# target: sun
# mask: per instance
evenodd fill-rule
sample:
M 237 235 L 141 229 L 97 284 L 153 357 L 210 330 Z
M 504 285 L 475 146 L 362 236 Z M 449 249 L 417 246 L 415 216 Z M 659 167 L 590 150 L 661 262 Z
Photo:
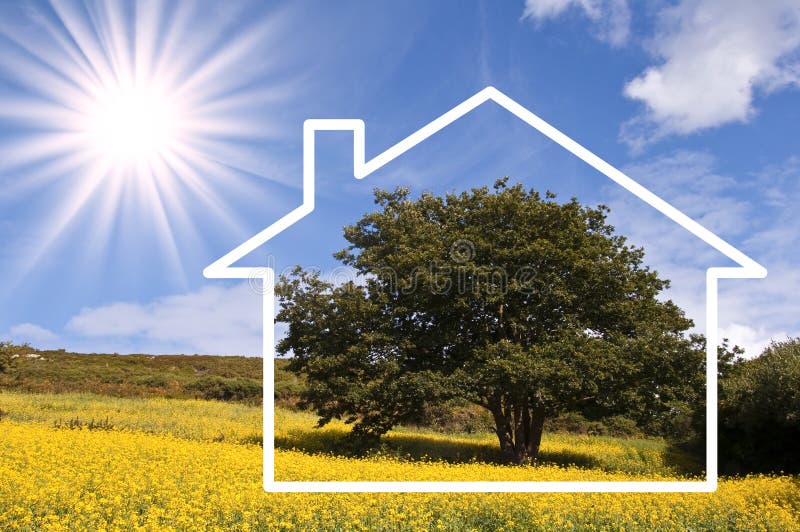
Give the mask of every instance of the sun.
M 96 156 L 107 160 L 114 165 L 131 166 L 145 164 L 151 164 L 176 148 L 180 136 L 182 112 L 176 99 L 166 90 L 153 83 L 133 83 L 128 85 L 116 85 L 104 88 L 97 93 L 94 100 L 85 113 L 85 122 L 83 128 L 89 147 Z
M 160 273 L 182 286 L 188 281 L 185 265 L 205 253 L 204 234 L 243 234 L 246 223 L 231 202 L 250 202 L 265 180 L 283 182 L 271 169 L 277 166 L 265 151 L 254 149 L 263 142 L 274 142 L 282 132 L 273 119 L 293 92 L 276 74 L 277 57 L 264 51 L 278 48 L 287 13 L 243 3 L 223 9 L 195 2 L 116 2 L 88 1 L 71 2 L 53 1 L 19 11 L 24 23 L 5 22 L 5 2 L 0 3 L 0 197 L 12 199 L 12 208 L 26 210 L 25 254 L 17 262 L 15 283 L 32 271 L 52 263 L 46 255 L 61 246 L 72 251 L 78 274 L 91 268 L 114 271 L 135 266 L 144 255 L 158 262 Z

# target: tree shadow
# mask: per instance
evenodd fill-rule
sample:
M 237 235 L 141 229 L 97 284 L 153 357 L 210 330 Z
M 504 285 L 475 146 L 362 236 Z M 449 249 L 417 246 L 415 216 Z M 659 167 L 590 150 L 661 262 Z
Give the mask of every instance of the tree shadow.
M 501 455 L 498 444 L 487 434 L 470 435 L 466 434 L 460 435 L 407 431 L 401 428 L 384 436 L 377 445 L 365 446 L 357 444 L 349 437 L 349 429 L 340 427 L 325 427 L 321 429 L 293 429 L 275 438 L 276 449 L 295 450 L 311 454 L 331 454 L 348 457 L 365 457 L 378 455 L 406 461 L 438 461 L 454 464 L 471 463 L 475 462 L 497 465 L 508 465 L 508 461 Z M 549 465 L 646 475 L 667 474 L 692 477 L 699 476 L 704 468 L 694 455 L 676 446 L 654 450 L 653 441 L 633 439 L 626 443 L 623 455 L 606 456 L 602 454 L 565 449 L 549 449 L 544 444 L 535 465 Z M 603 445 L 603 438 L 598 436 L 597 445 Z
M 418 461 L 440 461 L 453 464 L 477 462 L 498 465 L 508 465 L 508 461 L 502 456 L 498 444 L 480 436 L 475 437 L 420 433 L 392 432 L 384 436 L 377 445 L 365 447 L 357 445 L 348 437 L 349 431 L 335 428 L 296 430 L 275 438 L 276 449 L 295 450 L 312 454 L 333 454 L 343 456 L 361 457 L 379 454 L 401 460 Z M 551 465 L 606 469 L 605 465 L 595 457 L 585 453 L 565 451 L 550 451 L 543 448 L 536 463 Z
M 663 454 L 663 459 L 666 465 L 672 468 L 681 475 L 690 476 L 700 476 L 705 470 L 705 456 L 703 451 L 699 451 L 695 446 L 689 446 L 681 444 L 672 444 L 667 447 Z
M 477 438 L 465 438 L 453 437 L 449 438 L 443 435 L 433 434 L 391 433 L 384 438 L 381 443 L 381 451 L 391 453 L 400 458 L 407 458 L 411 460 L 418 460 L 443 461 L 449 463 L 461 463 L 478 462 L 494 464 L 506 464 L 500 452 L 499 446 Z
M 296 430 L 274 438 L 276 449 L 295 450 L 313 454 L 331 454 L 360 457 L 373 455 L 378 453 L 412 461 L 442 461 L 452 463 L 465 463 L 473 461 L 492 463 L 502 463 L 502 458 L 498 449 L 484 441 L 470 441 L 462 439 L 450 439 L 443 435 L 393 432 L 386 435 L 375 445 L 364 445 L 349 438 L 349 431 L 335 428 Z
M 291 430 L 283 435 L 276 435 L 274 439 L 276 449 L 292 450 L 296 450 L 312 454 L 321 453 L 347 454 L 346 451 L 351 444 L 348 437 L 349 431 L 335 428 L 327 427 L 323 429 Z
M 585 453 L 561 450 L 557 451 L 549 451 L 544 449 L 540 451 L 537 461 L 541 464 L 563 466 L 572 466 L 589 469 L 599 469 L 612 471 L 612 469 L 603 464 L 595 457 Z

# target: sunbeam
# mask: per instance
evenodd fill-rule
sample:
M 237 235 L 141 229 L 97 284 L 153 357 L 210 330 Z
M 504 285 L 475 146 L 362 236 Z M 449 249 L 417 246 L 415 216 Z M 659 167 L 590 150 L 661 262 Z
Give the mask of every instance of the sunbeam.
M 145 85 L 136 84 L 127 87 L 119 86 L 107 88 L 102 93 L 95 96 L 93 104 L 85 115 L 84 132 L 88 137 L 85 142 L 95 148 L 98 158 L 109 157 L 119 164 L 132 164 L 155 161 L 167 150 L 174 149 L 180 135 L 181 111 L 179 103 L 176 99 L 158 88 Z
M 3 197 L 48 195 L 38 192 L 60 190 L 44 218 L 37 221 L 40 236 L 19 261 L 18 283 L 77 221 L 91 216 L 91 240 L 81 244 L 86 253 L 101 255 L 105 242 L 113 236 L 112 226 L 126 223 L 152 235 L 143 240 L 160 242 L 159 264 L 182 276 L 180 240 L 198 241 L 195 219 L 199 211 L 212 223 L 238 236 L 246 234 L 241 220 L 221 203 L 219 191 L 240 188 L 245 195 L 255 179 L 260 177 L 245 144 L 275 137 L 275 128 L 258 120 L 265 110 L 280 104 L 288 93 L 286 84 L 269 80 L 274 59 L 265 54 L 281 36 L 280 15 L 252 17 L 241 4 L 230 10 L 220 5 L 220 16 L 198 29 L 198 20 L 209 18 L 195 4 L 148 1 L 131 3 L 96 1 L 86 2 L 55 1 L 26 9 L 29 27 L 0 22 L 0 66 L 7 81 L 24 89 L 24 96 L 5 97 L 0 83 L 0 121 L 14 125 L 14 136 L 0 143 L 0 181 Z M 135 213 L 136 220 L 119 219 L 126 213 Z

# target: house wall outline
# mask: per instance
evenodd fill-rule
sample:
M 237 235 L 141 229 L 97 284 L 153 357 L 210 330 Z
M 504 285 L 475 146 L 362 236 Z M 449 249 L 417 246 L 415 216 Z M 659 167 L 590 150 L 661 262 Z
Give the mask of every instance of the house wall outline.
M 716 490 L 718 478 L 717 437 L 717 405 L 718 281 L 724 278 L 764 278 L 767 274 L 766 268 L 536 115 L 494 87 L 485 88 L 368 161 L 365 155 L 365 122 L 359 119 L 307 119 L 303 125 L 303 199 L 300 205 L 205 268 L 204 277 L 215 278 L 261 280 L 263 301 L 264 421 L 265 435 L 264 439 L 263 484 L 266 492 L 710 492 Z M 274 269 L 266 267 L 236 267 L 235 263 L 286 229 L 313 212 L 315 205 L 315 144 L 317 131 L 351 131 L 353 135 L 353 171 L 355 179 L 363 179 L 478 107 L 491 101 L 502 107 L 723 254 L 739 266 L 729 267 L 711 267 L 706 270 L 706 402 L 707 408 L 706 479 L 702 481 L 446 481 L 423 482 L 388 481 L 276 481 L 274 473 L 274 437 L 269 437 L 266 427 L 274 427 L 274 364 L 275 346 Z

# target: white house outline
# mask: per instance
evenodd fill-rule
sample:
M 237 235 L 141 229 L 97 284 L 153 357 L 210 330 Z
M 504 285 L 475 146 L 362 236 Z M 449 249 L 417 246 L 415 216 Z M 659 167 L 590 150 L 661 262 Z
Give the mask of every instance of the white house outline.
M 763 278 L 768 274 L 765 268 L 706 228 L 585 148 L 494 87 L 490 85 L 370 160 L 365 160 L 365 123 L 358 119 L 307 119 L 303 126 L 303 200 L 301 205 L 205 268 L 203 273 L 206 278 L 263 279 L 263 346 L 264 368 L 263 404 L 264 450 L 263 473 L 264 489 L 268 492 L 710 492 L 716 490 L 718 478 L 717 433 L 717 402 L 718 280 L 722 278 Z M 436 481 L 427 482 L 385 481 L 276 481 L 274 477 L 274 437 L 270 436 L 267 427 L 274 427 L 274 362 L 275 346 L 274 269 L 262 267 L 234 267 L 233 264 L 313 211 L 315 203 L 315 137 L 317 131 L 352 131 L 354 136 L 354 177 L 363 179 L 448 125 L 490 100 L 504 108 L 726 256 L 739 265 L 735 267 L 711 267 L 706 270 L 706 329 L 707 403 L 706 479 L 702 481 Z

